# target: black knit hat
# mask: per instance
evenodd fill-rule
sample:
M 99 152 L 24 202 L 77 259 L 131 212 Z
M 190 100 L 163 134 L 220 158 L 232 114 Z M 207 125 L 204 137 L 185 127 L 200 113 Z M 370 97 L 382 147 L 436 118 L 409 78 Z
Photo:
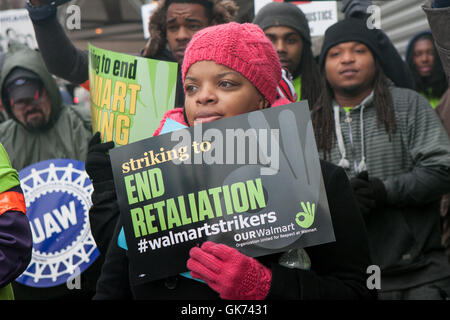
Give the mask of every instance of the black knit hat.
M 376 58 L 381 62 L 381 54 L 378 43 L 376 30 L 367 28 L 366 20 L 354 18 L 347 18 L 332 25 L 326 30 L 319 60 L 320 67 L 323 68 L 327 53 L 331 48 L 341 43 L 354 41 L 362 43 L 368 47 Z
M 295 5 L 291 3 L 284 3 L 274 2 L 266 5 L 261 9 L 258 12 L 253 21 L 253 23 L 258 25 L 263 30 L 275 26 L 282 26 L 289 27 L 297 31 L 305 42 L 311 43 L 310 29 L 305 14 Z

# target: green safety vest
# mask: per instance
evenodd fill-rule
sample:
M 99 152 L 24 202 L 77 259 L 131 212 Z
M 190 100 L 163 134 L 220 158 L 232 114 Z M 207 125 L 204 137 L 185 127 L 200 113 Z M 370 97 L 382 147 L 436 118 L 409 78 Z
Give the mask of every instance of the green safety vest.
M 297 94 L 297 102 L 301 100 L 301 75 L 300 75 L 292 81 L 294 88 Z
M 14 300 L 14 296 L 13 291 L 11 284 L 9 284 L 2 288 L 0 288 L 0 300 Z
M 422 93 L 428 101 L 432 107 L 434 110 L 441 99 L 437 97 L 432 97 L 431 94 L 431 87 L 430 89 L 429 87 L 428 92 L 422 92 Z

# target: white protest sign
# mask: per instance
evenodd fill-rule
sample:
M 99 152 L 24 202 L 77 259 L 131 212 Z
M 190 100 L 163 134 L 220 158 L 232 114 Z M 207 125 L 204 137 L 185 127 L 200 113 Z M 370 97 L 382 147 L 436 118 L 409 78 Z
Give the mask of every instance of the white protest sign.
M 10 10 L 0 11 L 0 53 L 8 51 L 8 41 L 15 40 L 24 44 L 28 46 L 33 49 L 38 48 L 36 40 L 33 26 L 26 9 L 16 9 Z
M 327 28 L 338 21 L 337 10 L 337 1 L 285 1 L 296 5 L 304 12 L 308 20 L 311 36 L 322 36 L 325 32 Z M 255 14 L 263 7 L 269 3 L 274 2 L 286 2 L 282 0 L 254 0 Z

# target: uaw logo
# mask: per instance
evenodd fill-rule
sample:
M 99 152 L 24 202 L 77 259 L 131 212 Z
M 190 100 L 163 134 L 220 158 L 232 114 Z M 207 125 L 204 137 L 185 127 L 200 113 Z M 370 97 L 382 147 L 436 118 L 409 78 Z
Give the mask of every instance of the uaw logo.
M 19 174 L 27 208 L 27 215 L 30 223 L 33 239 L 33 248 L 31 261 L 24 273 L 15 280 L 20 283 L 32 287 L 52 287 L 66 283 L 77 272 L 83 272 L 92 264 L 99 255 L 95 242 L 91 234 L 88 213 L 91 203 L 92 184 L 84 168 L 84 162 L 68 159 L 53 159 L 36 163 L 21 170 Z

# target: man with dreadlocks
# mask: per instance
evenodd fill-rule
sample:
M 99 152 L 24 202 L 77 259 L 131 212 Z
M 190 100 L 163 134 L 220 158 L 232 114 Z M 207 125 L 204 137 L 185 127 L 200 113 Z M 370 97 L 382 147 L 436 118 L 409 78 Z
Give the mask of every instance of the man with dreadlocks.
M 326 32 L 319 62 L 323 75 L 322 93 L 312 111 L 312 116 L 319 150 L 324 158 L 346 169 L 366 223 L 373 262 L 381 268 L 381 287 L 378 291 L 380 299 L 444 299 L 450 290 L 450 269 L 440 242 L 439 198 L 450 190 L 450 142 L 438 118 L 424 97 L 412 90 L 395 87 L 385 76 L 383 63 L 373 30 L 369 30 L 363 20 L 348 18 L 333 25 Z
M 448 82 L 437 51 L 434 42 L 432 34 L 428 30 L 417 34 L 411 39 L 407 47 L 406 54 L 406 60 L 411 70 L 413 76 L 415 89 L 417 91 L 424 95 L 430 103 L 433 108 L 435 108 L 448 87 Z
M 282 67 L 286 68 L 292 76 L 293 80 L 293 84 L 297 95 L 297 101 L 304 100 L 308 100 L 310 107 L 314 104 L 319 95 L 320 81 L 320 73 L 318 65 L 314 59 L 311 47 L 311 39 L 309 26 L 305 14 L 295 5 L 291 3 L 276 2 L 265 5 L 257 14 L 253 22 L 259 26 L 273 43 L 281 63 Z

